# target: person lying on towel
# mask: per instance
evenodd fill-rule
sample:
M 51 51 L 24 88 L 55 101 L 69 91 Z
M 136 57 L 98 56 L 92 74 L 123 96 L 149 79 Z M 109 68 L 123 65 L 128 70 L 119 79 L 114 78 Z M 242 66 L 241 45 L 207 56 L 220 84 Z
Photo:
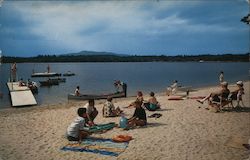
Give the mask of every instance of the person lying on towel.
M 112 102 L 112 97 L 108 97 L 106 102 L 104 103 L 103 110 L 103 117 L 114 117 L 119 116 L 122 112 L 119 107 L 115 108 L 114 104 Z
M 128 128 L 131 128 L 137 126 L 143 126 L 147 125 L 147 121 L 146 114 L 145 110 L 143 109 L 140 102 L 139 101 L 135 101 L 134 104 L 135 110 L 133 115 L 128 121 Z
M 68 127 L 67 129 L 66 136 L 69 141 L 79 141 L 79 143 L 85 138 L 89 135 L 91 134 L 83 129 L 86 125 L 87 113 L 86 108 L 79 108 L 77 112 L 78 114 L 78 115 L 74 120 Z
M 155 96 L 154 92 L 150 92 L 150 97 L 148 101 L 146 102 L 144 102 L 144 104 L 145 108 L 146 108 L 150 111 L 154 111 L 158 109 L 160 109 L 160 105 Z

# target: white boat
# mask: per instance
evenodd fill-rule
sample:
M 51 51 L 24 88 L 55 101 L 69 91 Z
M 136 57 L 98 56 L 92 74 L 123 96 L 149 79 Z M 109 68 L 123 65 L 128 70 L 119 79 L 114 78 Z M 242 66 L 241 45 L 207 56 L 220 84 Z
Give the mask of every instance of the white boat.
M 50 77 L 61 76 L 61 74 L 60 73 L 52 72 L 47 73 L 49 72 L 43 72 L 41 73 L 34 73 L 30 76 L 33 77 Z

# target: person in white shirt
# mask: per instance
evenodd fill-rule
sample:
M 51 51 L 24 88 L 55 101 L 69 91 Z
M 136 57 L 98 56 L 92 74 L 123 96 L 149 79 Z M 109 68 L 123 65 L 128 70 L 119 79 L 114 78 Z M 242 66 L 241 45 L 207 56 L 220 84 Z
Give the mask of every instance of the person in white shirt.
M 90 99 L 87 104 L 84 105 L 84 109 L 85 107 L 87 111 L 87 118 L 88 116 L 87 123 L 90 125 L 94 125 L 94 120 L 98 114 L 98 112 L 96 108 L 95 109 L 95 104 L 94 99 Z
M 75 95 L 78 96 L 80 96 L 80 88 L 81 87 L 77 86 L 75 91 Z
M 168 96 L 172 94 L 176 93 L 178 86 L 178 82 L 176 79 L 173 84 L 167 88 L 167 92 L 166 93 Z
M 78 113 L 78 117 L 76 117 L 72 123 L 68 126 L 66 134 L 68 140 L 71 141 L 77 141 L 81 142 L 82 140 L 83 139 L 89 135 L 90 133 L 86 131 L 84 131 L 84 128 L 86 124 L 87 113 L 86 112 L 86 108 L 79 108 L 77 112 Z
M 221 71 L 219 77 L 219 79 L 220 83 L 224 82 L 224 73 L 225 72 Z

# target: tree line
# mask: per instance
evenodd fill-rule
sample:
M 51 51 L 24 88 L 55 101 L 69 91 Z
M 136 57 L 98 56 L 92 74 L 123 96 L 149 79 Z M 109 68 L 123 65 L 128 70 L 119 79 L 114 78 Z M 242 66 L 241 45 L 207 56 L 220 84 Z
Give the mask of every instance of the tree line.
M 40 55 L 33 57 L 19 57 L 3 56 L 2 58 L 2 62 L 5 63 L 11 63 L 15 62 L 19 63 L 30 62 L 178 62 L 199 61 L 213 61 L 234 62 L 249 62 L 249 53 L 245 53 L 247 54 L 233 54 L 211 55 L 210 54 L 204 55 L 186 55 L 168 56 L 164 55 L 156 56 L 146 56 L 130 55 L 126 56 L 112 55 Z

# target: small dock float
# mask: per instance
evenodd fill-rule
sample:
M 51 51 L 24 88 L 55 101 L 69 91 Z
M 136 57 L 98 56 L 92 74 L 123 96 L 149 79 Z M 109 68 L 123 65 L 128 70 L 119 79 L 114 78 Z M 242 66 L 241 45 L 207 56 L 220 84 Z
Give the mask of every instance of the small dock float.
M 11 101 L 13 107 L 26 106 L 33 105 L 37 105 L 36 99 L 35 98 L 30 89 L 26 86 L 19 86 L 19 82 L 8 82 L 7 85 L 10 93 Z

